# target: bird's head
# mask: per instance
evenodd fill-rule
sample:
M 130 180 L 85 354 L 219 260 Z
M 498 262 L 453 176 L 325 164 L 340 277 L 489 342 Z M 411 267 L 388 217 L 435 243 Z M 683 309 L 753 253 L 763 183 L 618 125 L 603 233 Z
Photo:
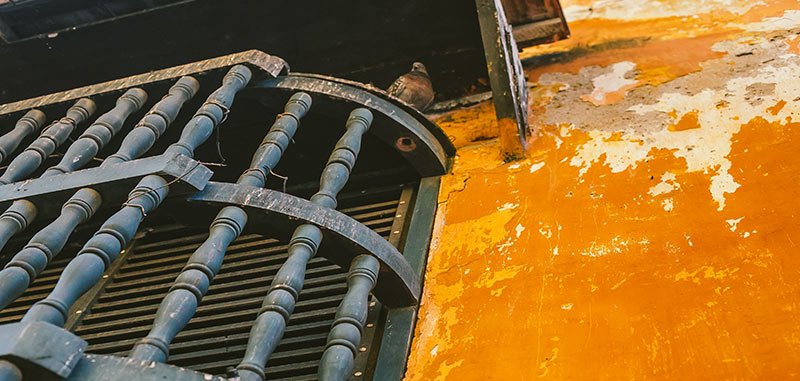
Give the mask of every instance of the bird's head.
M 420 62 L 414 62 L 412 65 L 412 71 L 415 72 L 419 72 L 423 73 L 427 75 L 428 73 L 426 68 L 424 64 Z

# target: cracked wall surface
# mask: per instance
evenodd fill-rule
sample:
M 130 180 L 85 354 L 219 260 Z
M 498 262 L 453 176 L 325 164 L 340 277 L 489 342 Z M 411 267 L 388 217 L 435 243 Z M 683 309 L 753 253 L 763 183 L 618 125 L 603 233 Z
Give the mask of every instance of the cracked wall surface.
M 522 51 L 530 83 L 532 138 L 526 159 L 505 164 L 500 156 L 493 110 L 488 103 L 438 116 L 438 121 L 459 148 L 452 173 L 443 178 L 422 303 L 406 380 L 647 379 L 788 379 L 800 376 L 800 258 L 795 245 L 800 242 L 800 154 L 800 2 L 781 0 L 620 0 L 614 1 L 562 0 L 573 34 L 572 39 Z

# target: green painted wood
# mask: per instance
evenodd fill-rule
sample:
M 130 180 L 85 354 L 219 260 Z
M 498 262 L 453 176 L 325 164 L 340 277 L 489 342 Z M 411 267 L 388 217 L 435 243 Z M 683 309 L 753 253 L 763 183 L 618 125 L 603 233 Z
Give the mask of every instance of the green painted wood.
M 403 379 L 415 328 L 418 306 L 388 309 L 381 346 L 374 369 L 373 379 L 390 381 Z M 437 206 L 438 193 L 441 181 L 439 177 L 428 177 L 421 180 L 403 247 L 404 256 L 419 277 L 420 283 L 424 283 L 424 274 Z

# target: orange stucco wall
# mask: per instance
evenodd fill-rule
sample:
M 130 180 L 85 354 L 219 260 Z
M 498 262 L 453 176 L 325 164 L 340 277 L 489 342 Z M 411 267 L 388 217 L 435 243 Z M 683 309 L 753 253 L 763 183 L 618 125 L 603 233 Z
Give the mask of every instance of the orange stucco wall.
M 655 379 L 789 379 L 800 375 L 800 196 L 800 2 L 783 0 L 630 0 L 608 1 L 562 0 L 574 36 L 569 40 L 524 51 L 531 88 L 531 123 L 535 129 L 526 160 L 505 163 L 501 160 L 492 108 L 488 103 L 438 116 L 438 121 L 459 147 L 453 172 L 443 179 L 422 304 L 406 376 L 407 380 Z

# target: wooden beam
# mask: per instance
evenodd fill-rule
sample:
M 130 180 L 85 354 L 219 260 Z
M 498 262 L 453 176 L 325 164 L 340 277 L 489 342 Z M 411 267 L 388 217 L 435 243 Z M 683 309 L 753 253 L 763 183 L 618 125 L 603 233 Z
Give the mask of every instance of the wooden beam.
M 257 50 L 249 50 L 241 52 L 204 60 L 128 77 L 37 97 L 0 105 L 0 116 L 49 104 L 69 101 L 83 97 L 122 90 L 137 86 L 148 84 L 160 81 L 173 80 L 185 75 L 195 75 L 213 70 L 226 68 L 238 64 L 243 64 L 253 69 L 257 77 L 275 77 L 288 72 L 288 67 L 283 59 Z
M 477 10 L 488 71 L 499 129 L 499 136 L 505 160 L 510 161 L 523 157 L 526 141 L 528 135 L 527 114 L 528 104 L 526 82 L 516 44 L 512 32 L 511 27 L 507 22 L 500 0 L 476 0 Z

